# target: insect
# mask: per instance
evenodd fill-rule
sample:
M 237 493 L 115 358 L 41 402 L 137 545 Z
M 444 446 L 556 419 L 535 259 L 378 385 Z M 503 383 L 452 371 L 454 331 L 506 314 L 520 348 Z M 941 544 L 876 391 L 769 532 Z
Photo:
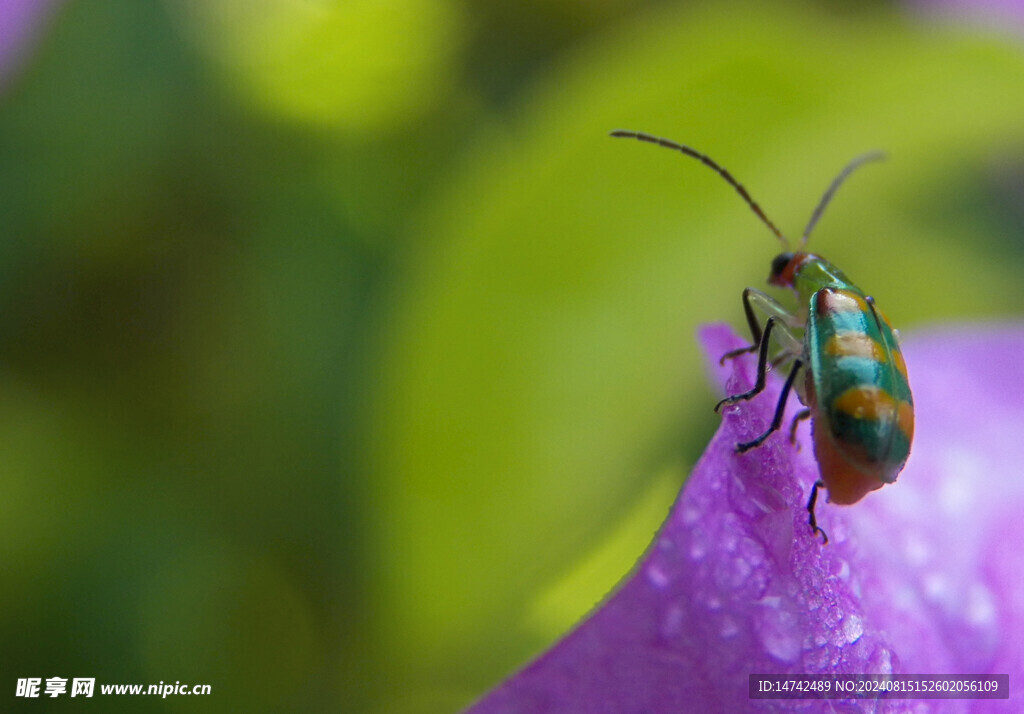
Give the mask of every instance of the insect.
M 824 257 L 804 251 L 810 234 L 839 186 L 860 165 L 884 157 L 878 151 L 855 158 L 840 171 L 815 208 L 796 251 L 739 182 L 709 157 L 685 145 L 639 132 L 616 130 L 610 136 L 635 139 L 681 152 L 705 164 L 730 184 L 785 247 L 772 261 L 768 283 L 795 291 L 800 311 L 792 313 L 767 293 L 748 287 L 743 292 L 743 305 L 753 344 L 724 354 L 722 361 L 755 351 L 758 356 L 757 377 L 754 389 L 722 399 L 714 409 L 751 399 L 764 390 L 768 368 L 791 364 L 769 429 L 755 439 L 735 446 L 741 453 L 757 447 L 781 427 L 788 395 L 794 390 L 804 407 L 793 419 L 788 433 L 792 443 L 800 420 L 811 419 L 814 450 L 821 475 L 812 487 L 806 507 L 812 532 L 828 542 L 827 534 L 816 524 L 815 509 L 819 488 L 827 489 L 830 502 L 846 506 L 860 501 L 866 494 L 896 480 L 909 455 L 914 431 L 913 400 L 896 332 L 872 299 Z M 772 340 L 780 347 L 777 353 L 769 359 Z M 762 327 L 755 310 L 768 316 Z

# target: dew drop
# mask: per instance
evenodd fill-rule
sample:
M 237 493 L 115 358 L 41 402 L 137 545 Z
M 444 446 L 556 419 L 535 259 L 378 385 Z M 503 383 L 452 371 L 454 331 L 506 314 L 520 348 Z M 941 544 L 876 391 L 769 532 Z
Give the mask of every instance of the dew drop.
M 752 570 L 751 564 L 741 556 L 726 557 L 718 562 L 714 571 L 714 577 L 717 586 L 726 591 L 732 591 L 740 588 L 749 581 Z
M 761 602 L 762 607 L 755 619 L 755 628 L 762 645 L 769 654 L 784 662 L 795 662 L 801 651 L 801 639 L 799 633 L 799 623 L 795 612 L 787 606 L 791 603 L 777 596 L 764 598 Z
M 941 573 L 929 573 L 924 580 L 924 589 L 927 597 L 934 602 L 946 600 L 950 594 L 950 588 L 947 580 Z
M 861 617 L 854 615 L 849 615 L 844 619 L 842 629 L 847 643 L 852 644 L 858 641 L 863 634 L 864 629 Z
M 885 675 L 893 673 L 892 654 L 888 648 L 882 646 L 873 651 L 868 662 L 868 673 L 875 674 Z
M 659 564 L 652 564 L 647 567 L 645 572 L 648 580 L 656 589 L 663 589 L 669 584 L 670 580 L 668 575 Z
M 730 617 L 727 617 L 723 619 L 720 630 L 720 634 L 723 639 L 727 639 L 735 636 L 739 632 L 739 628 L 734 619 Z
M 909 565 L 916 568 L 923 567 L 926 563 L 930 561 L 932 556 L 930 546 L 921 538 L 912 534 L 908 535 L 904 550 L 906 559 Z
M 993 624 L 996 614 L 996 608 L 992 594 L 989 589 L 979 584 L 975 584 L 969 591 L 967 599 L 967 618 L 969 623 L 975 626 L 983 626 Z
M 823 618 L 823 622 L 827 628 L 831 629 L 835 628 L 840 621 L 841 616 L 836 608 L 829 608 Z
M 973 485 L 980 482 L 973 479 L 984 479 L 986 475 L 982 464 L 976 456 L 958 448 L 947 449 L 945 459 L 949 472 L 959 475 L 954 479 L 944 479 L 937 495 L 937 501 L 948 517 L 953 518 L 975 512 L 974 503 L 977 497 L 977 490 Z
M 668 610 L 661 623 L 660 632 L 663 639 L 673 639 L 681 632 L 684 618 L 684 611 L 680 605 L 674 604 Z

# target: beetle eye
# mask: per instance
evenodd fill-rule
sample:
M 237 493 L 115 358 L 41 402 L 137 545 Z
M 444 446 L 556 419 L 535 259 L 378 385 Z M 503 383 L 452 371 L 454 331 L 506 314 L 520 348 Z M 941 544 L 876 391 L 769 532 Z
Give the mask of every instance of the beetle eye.
M 790 252 L 786 252 L 778 255 L 773 260 L 771 266 L 771 275 L 777 277 L 781 275 L 793 258 L 794 254 Z

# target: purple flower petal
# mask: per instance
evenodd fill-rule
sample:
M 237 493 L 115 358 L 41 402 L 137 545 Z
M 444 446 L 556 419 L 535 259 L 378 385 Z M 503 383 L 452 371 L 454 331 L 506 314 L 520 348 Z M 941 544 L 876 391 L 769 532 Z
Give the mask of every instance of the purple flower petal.
M 849 512 L 848 520 L 866 565 L 862 574 L 864 607 L 871 617 L 871 626 L 888 631 L 907 672 L 1010 673 L 1012 684 L 1024 670 L 1024 558 L 1018 545 L 1024 537 L 1024 481 L 1019 464 L 1024 463 L 1024 412 L 1019 395 L 1024 393 L 1024 331 L 1017 327 L 1000 331 L 992 328 L 948 330 L 911 339 L 904 349 L 914 389 L 917 423 L 914 451 L 898 486 L 886 489 Z M 1007 711 L 995 702 L 975 702 L 970 711 Z
M 918 414 L 915 449 L 899 483 L 872 494 L 851 508 L 819 503 L 819 521 L 833 541 L 823 547 L 808 527 L 805 500 L 818 471 L 809 447 L 799 451 L 781 434 L 743 455 L 735 454 L 734 444 L 762 433 L 771 419 L 781 380 L 771 379 L 766 393 L 748 403 L 726 409 L 722 424 L 691 476 L 660 533 L 636 570 L 598 610 L 553 648 L 472 707 L 473 714 L 516 712 L 651 712 L 768 710 L 863 711 L 864 702 L 748 700 L 749 673 L 1010 673 L 1012 689 L 1024 667 L 1024 552 L 1017 546 L 1024 534 L 1024 483 L 1018 467 L 1024 459 L 1024 412 L 1016 395 L 1024 392 L 1024 329 L 938 332 L 911 340 L 905 347 Z M 743 343 L 726 327 L 710 327 L 702 331 L 702 341 L 727 394 L 742 391 L 752 385 L 753 359 L 742 359 L 719 368 L 716 356 Z M 896 700 L 870 703 L 878 711 L 1007 711 L 1005 700 Z M 809 445 L 806 425 L 798 434 Z
M 58 4 L 59 0 L 3 0 L 0 4 L 0 86 L 3 86 L 19 65 L 32 45 L 45 21 Z

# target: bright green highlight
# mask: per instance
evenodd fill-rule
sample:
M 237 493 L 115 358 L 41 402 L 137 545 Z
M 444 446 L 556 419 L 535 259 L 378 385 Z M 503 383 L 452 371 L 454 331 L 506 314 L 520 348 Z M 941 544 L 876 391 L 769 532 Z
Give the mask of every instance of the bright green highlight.
M 413 116 L 423 114 L 451 91 L 452 62 L 461 45 L 461 19 L 458 4 L 444 0 L 244 0 L 175 0 L 171 3 L 198 44 L 222 67 L 227 81 L 262 108 L 284 118 L 351 131 L 372 131 L 408 121 Z

